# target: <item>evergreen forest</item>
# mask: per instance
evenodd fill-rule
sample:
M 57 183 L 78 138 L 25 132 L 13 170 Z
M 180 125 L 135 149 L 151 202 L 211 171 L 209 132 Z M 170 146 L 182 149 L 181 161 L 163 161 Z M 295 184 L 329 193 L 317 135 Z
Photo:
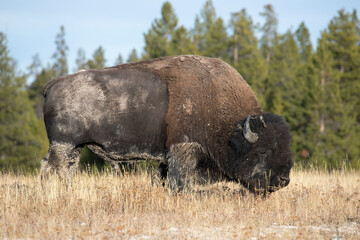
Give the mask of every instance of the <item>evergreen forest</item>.
M 277 29 L 278 21 L 275 10 L 272 5 L 265 5 L 260 15 L 265 19 L 263 24 L 254 23 L 245 8 L 231 14 L 230 21 L 226 22 L 216 14 L 216 10 L 211 0 L 207 0 L 195 18 L 193 27 L 189 29 L 179 25 L 175 10 L 168 1 L 162 5 L 160 17 L 154 19 L 144 37 L 144 48 L 140 53 L 133 49 L 125 61 L 120 53 L 114 65 L 170 55 L 191 54 L 220 58 L 234 67 L 252 87 L 264 111 L 276 113 L 283 116 L 290 125 L 293 136 L 292 148 L 294 160 L 298 167 L 308 168 L 313 167 L 330 170 L 350 168 L 360 169 L 360 23 L 356 11 L 348 12 L 341 8 L 321 33 L 315 47 L 311 42 L 308 28 L 303 22 L 294 30 L 290 29 L 284 33 L 279 33 Z M 43 97 L 43 87 L 52 79 L 83 69 L 103 68 L 114 64 L 106 65 L 105 49 L 100 45 L 88 59 L 84 50 L 80 48 L 74 61 L 76 69 L 69 70 L 68 65 L 66 35 L 65 27 L 61 26 L 55 38 L 54 54 L 45 65 L 36 52 L 28 69 L 16 70 L 16 60 L 10 56 L 6 34 L 0 31 L 0 170 L 35 171 L 40 167 L 40 161 L 47 151 L 48 143 L 42 115 Z M 97 157 L 86 149 L 82 153 L 82 162 L 89 163 L 98 162 Z

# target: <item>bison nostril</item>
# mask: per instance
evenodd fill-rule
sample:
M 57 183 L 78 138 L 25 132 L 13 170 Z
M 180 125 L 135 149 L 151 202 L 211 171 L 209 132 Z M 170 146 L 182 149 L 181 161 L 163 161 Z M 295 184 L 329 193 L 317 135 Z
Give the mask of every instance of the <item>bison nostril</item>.
M 289 184 L 290 180 L 289 177 L 282 177 L 284 176 L 280 177 L 280 179 L 283 185 L 285 185 L 285 186 Z

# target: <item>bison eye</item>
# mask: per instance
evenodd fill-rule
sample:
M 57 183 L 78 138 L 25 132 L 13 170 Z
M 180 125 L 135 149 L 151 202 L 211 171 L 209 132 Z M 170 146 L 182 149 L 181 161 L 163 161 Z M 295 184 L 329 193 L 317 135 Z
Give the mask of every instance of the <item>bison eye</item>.
M 259 148 L 258 151 L 259 154 L 265 154 L 263 155 L 267 154 L 267 150 L 263 148 Z

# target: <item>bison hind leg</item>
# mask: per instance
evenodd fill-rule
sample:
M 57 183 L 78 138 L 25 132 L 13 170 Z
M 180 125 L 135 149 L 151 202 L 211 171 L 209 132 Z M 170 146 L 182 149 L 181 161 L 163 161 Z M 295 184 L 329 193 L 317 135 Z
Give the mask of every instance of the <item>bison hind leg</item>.
M 41 161 L 40 175 L 42 179 L 46 178 L 50 175 L 56 174 L 63 180 L 71 180 L 73 176 L 77 173 L 79 169 L 80 155 L 82 147 L 71 145 L 73 144 L 65 143 L 51 142 L 48 151 L 45 156 Z
M 210 171 L 211 173 L 210 165 L 208 165 L 209 161 L 208 157 L 205 150 L 200 144 L 195 142 L 189 143 L 181 143 L 172 145 L 167 155 L 168 169 L 168 179 L 170 187 L 173 190 L 181 191 L 185 189 L 191 189 L 191 186 L 195 184 L 203 184 L 207 183 L 211 180 Z

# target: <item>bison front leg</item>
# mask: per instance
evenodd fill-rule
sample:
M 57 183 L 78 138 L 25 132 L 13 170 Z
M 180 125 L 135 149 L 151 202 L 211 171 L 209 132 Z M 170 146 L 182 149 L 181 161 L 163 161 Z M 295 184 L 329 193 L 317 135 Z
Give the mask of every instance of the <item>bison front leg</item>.
M 50 175 L 56 173 L 61 179 L 66 180 L 71 180 L 72 176 L 79 170 L 79 166 L 81 149 L 80 147 L 74 147 L 73 145 L 65 143 L 60 143 L 54 142 L 50 144 L 48 152 L 45 156 L 41 161 L 41 165 L 40 174 L 42 179 L 46 178 Z
M 183 143 L 175 144 L 171 146 L 167 156 L 168 168 L 168 178 L 171 189 L 180 191 L 185 189 L 189 189 L 193 184 L 197 183 L 204 184 L 210 180 L 209 170 L 206 166 L 206 154 L 202 146 L 195 142 L 190 143 Z

